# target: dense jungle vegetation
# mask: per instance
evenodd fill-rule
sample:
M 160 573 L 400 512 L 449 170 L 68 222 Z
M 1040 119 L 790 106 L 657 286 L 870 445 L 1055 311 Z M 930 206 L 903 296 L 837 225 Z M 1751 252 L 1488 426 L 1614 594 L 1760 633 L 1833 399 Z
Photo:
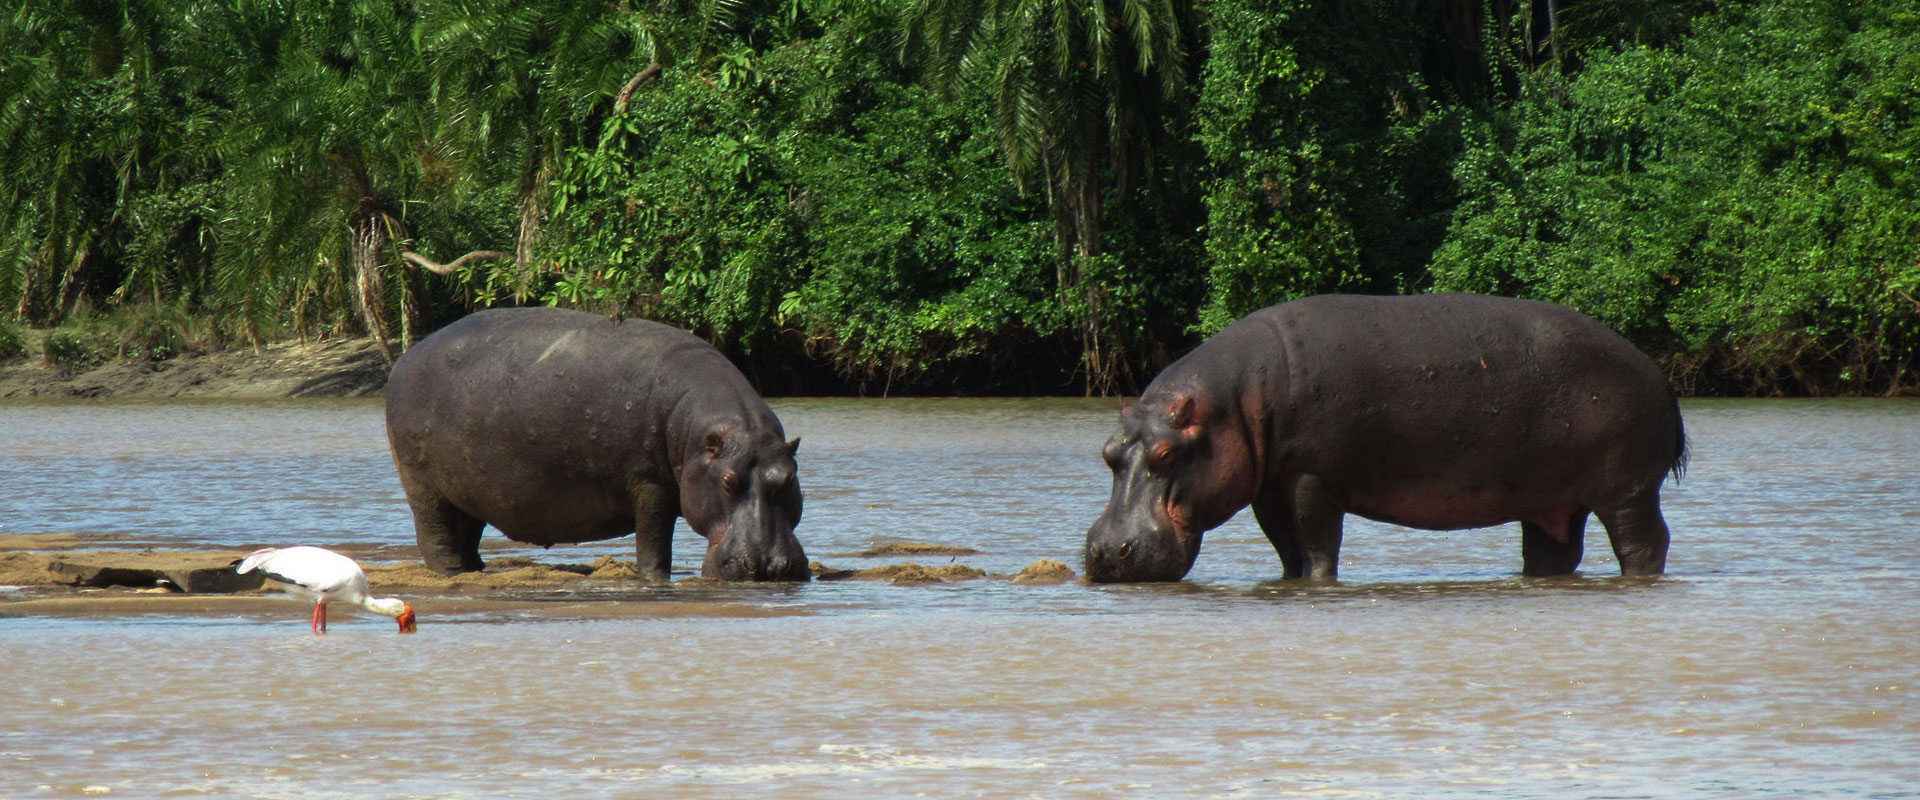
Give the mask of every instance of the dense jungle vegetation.
M 663 320 L 693 330 L 732 353 L 767 392 L 1099 393 L 1136 391 L 1157 369 L 1235 317 L 1309 293 L 1472 291 L 1555 300 L 1594 315 L 1657 357 L 1683 392 L 1732 394 L 1883 394 L 1920 388 L 1920 13 L 1909 0 L 1086 0 L 23 0 L 0 23 L 0 358 L 20 353 L 21 327 L 53 328 L 46 357 L 83 360 L 105 350 L 141 358 L 286 338 L 373 334 L 391 354 L 470 308 L 546 303 Z

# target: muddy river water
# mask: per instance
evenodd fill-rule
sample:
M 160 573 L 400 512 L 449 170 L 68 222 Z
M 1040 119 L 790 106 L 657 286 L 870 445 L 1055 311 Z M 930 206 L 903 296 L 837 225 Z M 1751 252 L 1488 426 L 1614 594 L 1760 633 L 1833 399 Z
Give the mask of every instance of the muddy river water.
M 1695 456 L 1686 478 L 1665 493 L 1674 542 L 1666 578 L 1620 580 L 1597 522 L 1579 578 L 1521 579 L 1518 528 L 1423 533 L 1349 519 L 1338 585 L 1276 582 L 1280 564 L 1246 512 L 1210 535 L 1187 582 L 1162 586 L 1019 585 L 996 579 L 914 586 L 846 581 L 779 587 L 678 586 L 601 591 L 607 604 L 694 600 L 788 613 L 778 616 L 569 619 L 480 613 L 422 620 L 418 636 L 394 636 L 390 620 L 362 615 L 310 636 L 303 607 L 289 599 L 286 616 L 0 617 L 0 797 L 458 798 L 647 797 L 940 797 L 1895 798 L 1920 794 L 1920 401 L 1702 401 L 1683 406 Z M 288 404 L 0 404 L 0 534 L 105 533 L 155 547 L 411 542 L 377 402 L 300 402 Z M 798 532 L 810 556 L 836 567 L 874 566 L 856 553 L 880 542 L 911 541 L 970 547 L 979 555 L 912 559 L 1010 573 L 1044 557 L 1080 568 L 1078 550 L 1109 489 L 1098 449 L 1116 419 L 1111 400 L 781 400 L 773 403 L 800 448 L 806 514 Z M 527 554 L 570 562 L 633 557 L 621 541 Z M 699 544 L 682 528 L 675 564 L 697 569 Z

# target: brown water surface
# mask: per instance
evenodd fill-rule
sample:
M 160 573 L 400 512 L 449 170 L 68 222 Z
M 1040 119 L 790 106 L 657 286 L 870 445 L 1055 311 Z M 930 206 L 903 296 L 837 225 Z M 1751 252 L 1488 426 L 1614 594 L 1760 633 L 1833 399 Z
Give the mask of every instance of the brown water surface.
M 1000 579 L 913 586 L 847 581 L 771 588 L 694 585 L 527 594 L 523 602 L 618 603 L 637 615 L 537 615 L 512 604 L 423 619 L 418 636 L 396 636 L 386 618 L 342 618 L 325 638 L 308 635 L 305 609 L 289 599 L 284 620 L 251 613 L 145 617 L 0 616 L 0 797 L 492 798 L 781 796 L 1617 798 L 1718 797 L 1913 798 L 1920 777 L 1920 402 L 1688 402 L 1684 407 L 1696 458 L 1665 504 L 1676 535 L 1667 578 L 1620 580 L 1596 523 L 1579 578 L 1519 579 L 1518 527 L 1433 534 L 1350 520 L 1338 585 L 1290 584 L 1248 514 L 1210 534 L 1190 580 L 1170 586 L 1017 585 Z M 101 533 L 167 547 L 410 542 L 411 528 L 386 451 L 378 404 L 305 402 L 262 404 L 0 404 L 0 534 Z M 844 567 L 888 562 L 856 555 L 885 542 L 929 542 L 980 551 L 974 555 L 898 558 L 1011 573 L 1043 557 L 1072 564 L 1109 485 L 1097 451 L 1115 420 L 1111 401 L 800 400 L 774 403 L 800 448 L 806 515 L 798 531 L 811 556 Z M 529 554 L 564 561 L 632 557 L 624 540 Z M 683 529 L 676 562 L 694 569 L 698 544 Z M 731 607 L 762 613 L 665 613 Z

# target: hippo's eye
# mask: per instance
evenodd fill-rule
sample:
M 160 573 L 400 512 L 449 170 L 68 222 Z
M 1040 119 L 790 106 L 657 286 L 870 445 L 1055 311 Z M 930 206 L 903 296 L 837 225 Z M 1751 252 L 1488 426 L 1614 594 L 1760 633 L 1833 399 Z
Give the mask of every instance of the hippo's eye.
M 1149 452 L 1147 464 L 1150 470 L 1157 472 L 1164 471 L 1172 464 L 1174 453 L 1174 449 L 1171 443 L 1163 441 L 1155 445 Z
M 742 481 L 738 473 L 732 470 L 727 470 L 722 473 L 719 481 L 722 489 L 728 494 L 737 494 L 741 491 L 742 485 Z
M 1117 470 L 1122 466 L 1121 459 L 1126 439 L 1123 437 L 1118 439 L 1109 440 L 1102 450 L 1102 458 L 1111 468 Z

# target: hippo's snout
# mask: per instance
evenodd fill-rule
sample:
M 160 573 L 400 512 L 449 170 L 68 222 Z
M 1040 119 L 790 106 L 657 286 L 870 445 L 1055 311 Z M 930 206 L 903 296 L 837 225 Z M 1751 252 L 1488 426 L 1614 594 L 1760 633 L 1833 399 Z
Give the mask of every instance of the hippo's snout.
M 743 581 L 760 582 L 786 581 L 799 582 L 810 581 L 811 575 L 808 564 L 804 558 L 777 557 L 761 559 L 742 557 L 724 560 L 717 564 L 712 576 L 722 580 L 739 582 Z
M 1131 582 L 1168 582 L 1181 580 L 1191 568 L 1197 552 L 1187 552 L 1171 532 L 1149 527 L 1131 535 L 1120 534 L 1103 520 L 1089 530 L 1085 564 L 1087 577 L 1094 582 L 1108 583 Z
M 702 571 L 704 576 L 732 582 L 807 581 L 811 578 L 808 560 L 800 543 L 790 530 L 785 529 L 739 537 L 720 532 L 718 538 L 711 541 Z

